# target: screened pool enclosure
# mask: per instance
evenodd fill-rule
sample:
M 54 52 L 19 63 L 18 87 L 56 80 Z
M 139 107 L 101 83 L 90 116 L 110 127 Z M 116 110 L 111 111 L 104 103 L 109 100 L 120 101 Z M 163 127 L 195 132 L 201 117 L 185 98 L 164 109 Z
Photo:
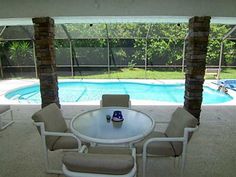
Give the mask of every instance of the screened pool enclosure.
M 187 24 L 141 24 L 137 23 L 127 24 L 55 24 L 55 44 L 57 72 L 59 76 L 83 76 L 104 73 L 108 74 L 112 72 L 127 68 L 131 69 L 135 68 L 139 68 L 143 70 L 145 75 L 147 70 L 178 70 L 184 72 L 185 58 L 185 50 L 187 46 L 188 28 Z M 17 77 L 37 77 L 36 72 L 37 68 L 34 47 L 34 30 L 33 26 L 0 26 L 0 74 L 2 78 Z M 236 46 L 235 42 L 236 38 L 236 27 L 228 25 L 212 25 L 210 34 L 207 61 L 207 67 L 235 67 L 236 63 L 235 56 Z

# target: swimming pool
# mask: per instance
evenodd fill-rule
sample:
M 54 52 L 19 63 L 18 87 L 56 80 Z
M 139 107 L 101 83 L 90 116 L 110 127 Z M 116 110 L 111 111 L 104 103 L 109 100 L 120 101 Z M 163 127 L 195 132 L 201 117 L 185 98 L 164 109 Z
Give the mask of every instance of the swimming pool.
M 96 101 L 100 100 L 103 94 L 130 94 L 131 101 L 136 100 L 143 101 L 141 100 L 150 101 L 166 102 L 173 103 L 184 103 L 184 84 L 153 84 L 134 82 L 125 82 L 121 81 L 115 82 L 98 82 L 78 81 L 76 82 L 59 82 L 59 97 L 61 103 L 74 103 L 79 102 Z M 13 100 L 17 100 L 21 103 L 41 103 L 40 89 L 38 84 L 18 89 L 9 92 L 4 96 L 8 99 Z M 218 91 L 204 85 L 203 100 L 203 104 L 213 104 L 224 103 L 232 100 L 233 98 L 229 95 Z

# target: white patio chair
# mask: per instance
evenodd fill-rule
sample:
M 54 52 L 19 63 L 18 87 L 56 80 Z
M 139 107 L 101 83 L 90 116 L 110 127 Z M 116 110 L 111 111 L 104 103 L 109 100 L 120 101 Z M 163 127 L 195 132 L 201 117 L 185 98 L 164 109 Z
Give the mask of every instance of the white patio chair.
M 196 118 L 184 109 L 182 108 L 177 108 L 173 114 L 172 115 L 171 121 L 170 121 L 166 130 L 164 133 L 160 132 L 152 132 L 150 135 L 140 142 L 136 143 L 135 146 L 137 149 L 137 153 L 142 153 L 143 167 L 143 177 L 145 177 L 146 173 L 147 156 L 149 155 L 156 156 L 161 156 L 172 157 L 176 158 L 181 156 L 181 168 L 180 175 L 183 176 L 186 158 L 187 149 L 187 145 L 191 137 L 193 132 L 197 130 L 198 126 L 197 127 L 198 122 Z
M 52 103 L 32 115 L 32 119 L 33 119 L 35 125 L 36 125 L 40 135 L 43 143 L 43 147 L 45 164 L 46 171 L 47 173 L 51 173 L 62 174 L 62 170 L 54 170 L 49 167 L 48 151 L 53 151 L 61 149 L 77 149 L 78 151 L 82 148 L 81 143 L 81 141 L 74 135 L 73 135 L 67 127 L 66 123 L 62 114 L 60 110 L 56 104 Z
M 135 177 L 137 168 L 136 165 L 136 155 L 135 148 L 124 148 L 118 147 L 120 148 L 110 147 L 90 147 L 87 153 L 65 153 L 63 160 L 63 172 L 66 177 Z
M 100 102 L 100 106 L 103 107 L 109 107 L 113 106 L 122 107 L 127 107 L 129 108 L 131 106 L 130 97 L 128 94 L 106 94 L 102 95 L 102 100 Z
M 10 106 L 8 105 L 0 105 L 0 130 L 2 130 L 6 128 L 13 123 L 14 123 L 13 118 L 13 113 Z

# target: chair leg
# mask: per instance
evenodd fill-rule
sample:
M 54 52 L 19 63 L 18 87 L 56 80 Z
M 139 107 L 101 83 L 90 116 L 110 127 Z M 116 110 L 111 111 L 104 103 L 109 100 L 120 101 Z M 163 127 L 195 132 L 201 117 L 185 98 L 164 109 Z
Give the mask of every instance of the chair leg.
M 137 162 L 136 153 L 136 149 L 135 148 L 131 146 L 130 148 L 132 149 L 132 155 L 134 158 L 135 163 L 134 161 L 135 164 L 135 173 L 133 177 L 136 177 L 137 175 Z
M 184 175 L 185 164 L 186 158 L 187 144 L 188 143 L 184 142 L 183 150 L 181 162 L 180 176 L 183 177 Z
M 45 164 L 45 168 L 47 173 L 52 174 L 63 174 L 62 170 L 54 170 L 49 168 L 49 163 L 48 152 L 46 149 L 44 158 Z
M 185 157 L 183 155 L 181 162 L 180 176 L 181 177 L 185 176 L 184 175 L 185 163 Z
M 174 168 L 181 168 L 181 166 L 180 162 L 182 158 L 182 156 L 177 156 L 179 157 L 174 157 Z
M 173 159 L 173 165 L 175 169 L 176 167 L 176 158 Z
M 12 124 L 14 123 L 13 118 L 13 114 L 12 110 L 9 110 L 7 111 L 0 116 L 0 130 L 2 130 L 6 128 Z M 10 121 L 4 125 L 3 126 L 2 116 L 1 118 L 2 115 L 8 113 L 6 112 L 10 112 Z
M 48 152 L 45 146 L 44 147 L 43 151 L 44 149 L 44 162 L 45 168 L 47 173 L 49 173 L 50 169 L 49 171 L 49 165 Z
M 50 165 L 49 164 L 48 150 L 46 146 L 45 136 L 42 136 L 43 147 L 44 155 L 44 160 L 46 172 L 50 174 L 63 174 L 62 170 L 54 170 L 49 168 Z
M 146 152 L 143 152 L 142 159 L 143 164 L 142 165 L 142 176 L 145 177 L 146 175 L 146 166 L 147 160 L 147 156 Z

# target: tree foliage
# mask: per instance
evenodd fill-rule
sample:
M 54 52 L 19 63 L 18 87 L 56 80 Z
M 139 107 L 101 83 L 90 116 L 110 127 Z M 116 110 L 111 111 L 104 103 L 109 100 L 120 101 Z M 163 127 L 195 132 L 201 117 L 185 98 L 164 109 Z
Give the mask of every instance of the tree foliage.
M 224 25 L 211 25 L 210 31 L 210 35 L 209 37 L 210 39 L 208 43 L 208 49 L 206 61 L 208 65 L 218 65 L 219 63 L 220 54 L 221 44 L 223 42 L 224 46 L 223 60 L 222 63 L 224 65 L 235 65 L 235 61 L 236 55 L 235 57 L 236 51 L 236 49 L 235 42 L 229 40 L 225 40 L 223 41 L 222 38 L 230 31 L 231 27 Z
M 188 27 L 187 24 L 143 24 L 134 23 L 130 24 L 65 24 L 66 29 L 69 34 L 74 50 L 74 54 L 84 62 L 97 64 L 100 59 L 103 63 L 107 63 L 107 48 L 109 44 L 110 58 L 124 64 L 124 62 L 128 63 L 143 64 L 146 59 L 149 65 L 179 65 L 182 61 L 182 56 L 184 39 L 188 31 Z M 224 52 L 222 64 L 225 65 L 236 65 L 236 60 L 235 54 L 236 52 L 236 46 L 235 41 L 226 40 L 222 41 L 222 39 L 230 30 L 233 26 L 225 25 L 211 25 L 209 40 L 207 57 L 206 61 L 208 65 L 218 65 L 219 61 L 221 44 L 223 41 L 224 47 Z M 19 57 L 22 65 L 28 63 L 28 58 L 32 58 L 32 47 L 29 41 L 16 41 L 14 42 L 10 42 L 8 46 L 9 56 L 10 60 L 19 64 Z M 60 38 L 60 40 L 55 40 L 55 45 L 57 56 L 58 57 L 64 58 L 63 62 L 69 59 L 70 53 L 69 49 L 70 45 L 68 37 L 64 29 L 60 25 L 56 25 L 56 37 Z M 2 42 L 0 47 L 4 46 Z
M 33 55 L 32 57 L 33 53 L 30 44 L 30 42 L 26 41 L 15 41 L 11 43 L 9 48 L 10 60 L 12 60 L 13 64 L 16 65 L 22 65 L 33 64 Z

